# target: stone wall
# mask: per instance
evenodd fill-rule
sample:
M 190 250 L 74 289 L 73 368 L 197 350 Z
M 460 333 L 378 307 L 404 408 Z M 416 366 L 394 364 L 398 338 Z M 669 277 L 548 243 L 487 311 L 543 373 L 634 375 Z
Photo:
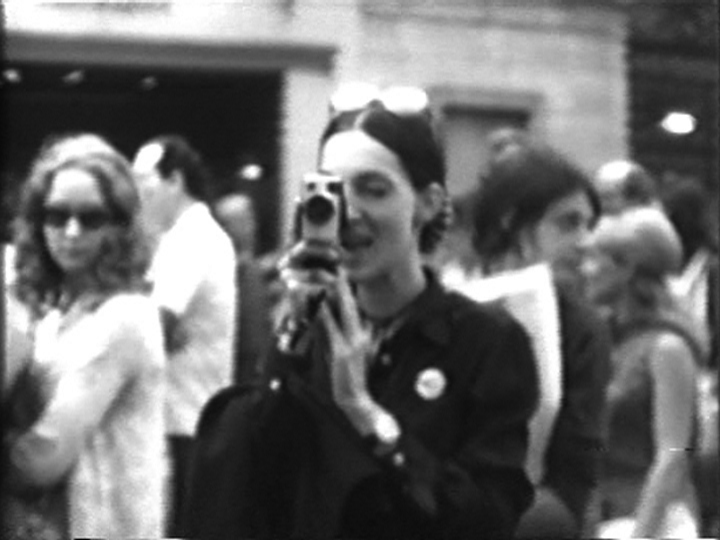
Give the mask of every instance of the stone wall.
M 325 103 L 333 87 L 342 82 L 363 80 L 380 84 L 413 84 L 428 87 L 440 110 L 458 105 L 482 115 L 500 111 L 525 111 L 532 133 L 564 151 L 590 172 L 607 160 L 628 155 L 628 106 L 625 50 L 626 18 L 621 2 L 580 0 L 572 2 L 560 0 L 479 0 L 454 4 L 416 0 L 238 0 L 230 2 L 194 2 L 186 0 L 167 0 L 147 3 L 123 2 L 96 5 L 11 2 L 5 8 L 6 29 L 10 38 L 15 34 L 36 34 L 80 39 L 106 37 L 130 43 L 141 41 L 145 49 L 168 42 L 188 45 L 229 45 L 234 51 L 246 47 L 282 47 L 285 53 L 295 45 L 327 47 L 335 51 L 332 63 L 326 70 L 281 64 L 285 73 L 284 134 L 281 169 L 284 182 L 295 181 L 316 159 L 311 142 L 316 141 L 327 111 Z M 283 213 L 287 225 L 294 191 L 285 185 Z M 469 183 L 474 161 L 462 172 L 460 183 Z

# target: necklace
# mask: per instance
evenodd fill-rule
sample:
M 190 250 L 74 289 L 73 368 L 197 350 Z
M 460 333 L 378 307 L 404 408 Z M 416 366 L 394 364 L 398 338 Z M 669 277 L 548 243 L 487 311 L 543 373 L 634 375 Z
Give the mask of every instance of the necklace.
M 390 357 L 386 354 L 379 354 L 382 349 L 384 344 L 390 341 L 406 321 L 410 312 L 410 307 L 415 303 L 413 301 L 398 312 L 392 316 L 379 319 L 370 317 L 365 314 L 364 319 L 369 327 L 371 343 L 370 350 L 368 354 L 368 365 L 371 366 L 379 361 L 381 364 L 386 366 L 390 364 Z

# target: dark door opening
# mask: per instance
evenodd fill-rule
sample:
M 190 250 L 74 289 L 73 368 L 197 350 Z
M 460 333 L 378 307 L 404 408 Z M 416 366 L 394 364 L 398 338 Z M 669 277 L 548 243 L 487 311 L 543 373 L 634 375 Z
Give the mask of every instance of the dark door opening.
M 130 159 L 143 141 L 162 133 L 177 133 L 184 136 L 201 152 L 214 178 L 210 192 L 217 196 L 234 191 L 247 192 L 255 201 L 259 222 L 258 250 L 264 252 L 275 248 L 278 237 L 280 98 L 282 76 L 280 72 L 215 72 L 204 70 L 177 70 L 65 64 L 5 64 L 2 81 L 2 130 L 0 150 L 4 208 L 3 223 L 5 235 L 16 200 L 18 187 L 24 178 L 32 159 L 46 137 L 60 133 L 88 131 L 103 135 Z M 252 180 L 241 174 L 244 166 L 259 165 L 260 177 Z

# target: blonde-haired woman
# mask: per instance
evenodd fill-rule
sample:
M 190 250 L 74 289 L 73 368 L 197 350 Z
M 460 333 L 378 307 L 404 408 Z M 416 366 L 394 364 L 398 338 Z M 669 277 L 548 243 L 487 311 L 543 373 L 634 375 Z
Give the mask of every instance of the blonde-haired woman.
M 593 300 L 606 311 L 614 329 L 613 372 L 608 390 L 607 431 L 608 440 L 599 490 L 600 525 L 596 533 L 602 537 L 698 537 L 697 501 L 691 473 L 691 451 L 694 435 L 696 393 L 696 365 L 703 353 L 702 340 L 671 294 L 666 279 L 681 265 L 682 251 L 678 237 L 665 215 L 657 209 L 641 208 L 627 211 L 619 216 L 603 218 L 593 235 L 587 263 L 588 292 Z

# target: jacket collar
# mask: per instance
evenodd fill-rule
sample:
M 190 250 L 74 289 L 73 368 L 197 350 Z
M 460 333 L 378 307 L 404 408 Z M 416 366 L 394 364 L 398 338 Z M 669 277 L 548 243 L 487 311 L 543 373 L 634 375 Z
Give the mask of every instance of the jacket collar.
M 426 266 L 424 270 L 427 286 L 409 306 L 407 318 L 398 330 L 396 335 L 407 335 L 413 333 L 437 345 L 445 345 L 449 342 L 451 334 L 450 330 L 451 316 L 449 311 L 450 305 L 450 296 L 441 284 L 435 272 Z

